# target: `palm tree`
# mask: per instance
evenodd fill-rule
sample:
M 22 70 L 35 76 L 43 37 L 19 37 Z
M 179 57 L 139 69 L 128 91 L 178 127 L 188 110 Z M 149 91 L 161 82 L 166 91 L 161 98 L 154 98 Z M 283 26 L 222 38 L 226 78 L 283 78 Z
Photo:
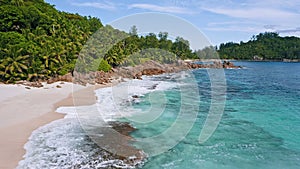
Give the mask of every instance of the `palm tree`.
M 46 41 L 44 49 L 42 52 L 41 58 L 42 58 L 45 69 L 49 70 L 49 74 L 55 74 L 58 67 L 63 63 L 64 59 L 64 53 L 67 51 L 63 49 L 64 47 L 51 39 L 50 39 Z
M 105 55 L 104 58 L 109 64 L 113 66 L 117 66 L 118 54 L 117 52 L 113 50 L 109 50 Z
M 4 65 L 2 60 L 0 60 L 0 75 L 1 79 L 3 79 L 5 75 L 5 65 Z
M 42 57 L 44 61 L 45 68 L 49 68 L 55 64 L 59 63 L 59 60 L 53 57 L 52 56 L 54 55 L 47 53 L 45 53 Z
M 12 0 L 11 3 L 17 6 L 21 6 L 24 5 L 24 0 Z
M 16 50 L 16 48 L 14 47 L 9 50 L 8 49 L 4 49 L 4 50 L 8 55 L 9 56 L 1 60 L 1 64 L 0 68 L 2 69 L 0 72 L 1 75 L 5 77 L 3 78 L 9 80 L 7 81 L 12 81 L 24 79 L 26 76 L 27 71 L 28 69 L 28 65 L 27 67 L 29 55 L 22 55 L 21 52 L 23 49 L 23 48 Z

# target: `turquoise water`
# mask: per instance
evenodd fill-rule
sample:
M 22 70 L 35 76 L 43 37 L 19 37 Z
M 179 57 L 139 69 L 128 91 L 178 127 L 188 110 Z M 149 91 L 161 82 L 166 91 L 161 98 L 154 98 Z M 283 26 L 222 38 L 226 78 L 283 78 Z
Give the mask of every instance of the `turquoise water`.
M 191 79 L 187 78 L 181 81 L 177 87 L 160 92 L 155 92 L 147 94 L 141 98 L 142 101 L 132 106 L 136 109 L 139 109 L 149 113 L 156 110 L 155 107 L 163 107 L 163 112 L 153 121 L 146 123 L 142 123 L 131 121 L 131 124 L 138 129 L 131 134 L 135 139 L 146 138 L 157 135 L 172 127 L 172 125 L 175 121 L 183 104 L 198 104 L 198 109 L 186 110 L 192 113 L 185 115 L 184 122 L 190 122 L 193 126 L 184 139 L 179 142 L 176 146 L 169 149 L 158 155 L 150 157 L 142 168 L 149 169 L 165 168 L 168 169 L 201 169 L 236 169 L 244 168 L 251 169 L 264 168 L 262 169 L 300 168 L 300 63 L 260 62 L 236 62 L 236 64 L 246 67 L 245 69 L 229 69 L 225 71 L 227 85 L 226 106 L 220 123 L 210 139 L 201 145 L 198 140 L 200 132 L 207 116 L 211 100 L 211 88 L 208 74 L 206 69 L 193 70 L 193 74 L 197 82 L 198 90 L 188 86 Z M 179 83 L 176 79 L 168 78 L 158 75 L 157 80 L 163 79 L 170 82 Z M 182 103 L 182 88 L 187 90 L 183 93 L 189 96 Z M 194 119 L 192 110 L 198 110 L 196 119 Z M 165 139 L 166 144 L 174 138 L 170 137 Z M 159 149 L 160 145 L 149 147 L 152 149 Z M 199 93 L 200 99 L 195 100 L 195 96 Z M 183 132 L 179 127 L 176 132 Z M 165 102 L 158 101 L 163 97 Z M 139 143 L 134 143 L 138 147 Z

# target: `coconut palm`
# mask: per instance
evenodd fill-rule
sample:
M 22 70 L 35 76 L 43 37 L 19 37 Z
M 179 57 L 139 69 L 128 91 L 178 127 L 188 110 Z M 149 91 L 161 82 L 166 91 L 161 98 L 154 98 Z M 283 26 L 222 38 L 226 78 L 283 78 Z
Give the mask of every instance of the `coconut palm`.
M 24 5 L 24 0 L 11 0 L 11 3 L 17 6 L 21 6 Z
M 7 54 L 10 57 L 5 57 L 5 58 L 1 60 L 1 64 L 0 68 L 2 68 L 2 70 L 0 73 L 6 80 L 11 81 L 24 79 L 26 77 L 26 73 L 28 69 L 28 61 L 29 55 L 22 55 L 21 50 L 22 52 L 23 48 L 17 50 L 15 47 L 14 47 L 9 50 L 8 49 L 4 49 L 4 50 Z

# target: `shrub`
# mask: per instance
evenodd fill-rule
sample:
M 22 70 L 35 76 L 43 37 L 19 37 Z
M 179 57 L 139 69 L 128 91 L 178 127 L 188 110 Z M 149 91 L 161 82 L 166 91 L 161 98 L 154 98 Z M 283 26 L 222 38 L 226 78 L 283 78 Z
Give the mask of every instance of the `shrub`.
M 107 72 L 111 70 L 111 65 L 109 65 L 107 61 L 103 59 L 102 59 L 99 65 L 98 70 L 101 71 L 101 70 L 105 72 Z

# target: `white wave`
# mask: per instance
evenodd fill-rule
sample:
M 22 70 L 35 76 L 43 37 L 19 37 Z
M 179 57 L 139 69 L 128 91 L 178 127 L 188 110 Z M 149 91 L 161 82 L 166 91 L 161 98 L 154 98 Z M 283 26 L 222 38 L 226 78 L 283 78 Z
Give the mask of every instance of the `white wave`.
M 127 117 L 139 112 L 139 110 L 134 109 L 131 107 L 132 103 L 136 103 L 140 102 L 140 97 L 141 97 L 148 93 L 156 91 L 163 91 L 174 88 L 178 85 L 173 82 L 167 82 L 162 80 L 158 80 L 154 77 L 143 77 L 143 80 L 139 80 L 135 79 L 124 82 L 112 87 L 106 88 L 102 88 L 95 91 L 97 98 L 97 104 L 96 104 L 99 113 L 105 121 L 110 121 L 117 118 Z
M 25 145 L 26 153 L 24 156 L 24 160 L 20 161 L 17 169 L 38 168 L 57 168 L 61 169 L 74 168 L 106 168 L 110 167 L 121 168 L 133 168 L 140 164 L 140 161 L 129 165 L 122 161 L 110 156 L 107 152 L 100 148 L 93 142 L 89 138 L 82 128 L 82 127 L 78 119 L 85 116 L 81 114 L 79 116 L 78 113 L 87 112 L 86 116 L 89 115 L 90 120 L 95 120 L 94 116 L 99 116 L 106 121 L 114 120 L 114 119 L 131 115 L 137 111 L 132 108 L 131 103 L 139 100 L 139 97 L 154 91 L 164 91 L 175 87 L 179 84 L 173 82 L 169 82 L 162 80 L 166 77 L 160 76 L 155 77 L 143 77 L 143 80 L 130 80 L 119 84 L 113 87 L 103 88 L 96 90 L 97 102 L 95 105 L 74 107 L 59 107 L 55 112 L 66 114 L 64 119 L 57 120 L 39 128 L 33 132 L 28 141 Z M 178 78 L 172 75 L 171 74 L 169 78 Z
M 110 156 L 110 154 L 105 151 L 101 149 L 93 142 L 89 138 L 86 134 L 82 129 L 79 123 L 76 119 L 72 118 L 68 118 L 64 119 L 60 119 L 39 128 L 33 132 L 28 141 L 25 145 L 26 153 L 23 160 L 19 162 L 17 169 L 37 168 L 54 169 L 85 168 L 106 168 L 110 167 L 123 168 L 134 168 L 138 163 L 130 165 L 126 164 L 122 161 Z

